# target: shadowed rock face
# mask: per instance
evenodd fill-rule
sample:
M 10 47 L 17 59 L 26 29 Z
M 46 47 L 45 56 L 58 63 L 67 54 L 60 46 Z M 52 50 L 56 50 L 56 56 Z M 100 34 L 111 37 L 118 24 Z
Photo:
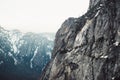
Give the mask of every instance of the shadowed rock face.
M 52 60 L 51 61 L 46 67 L 46 68 L 41 76 L 40 80 L 120 80 L 120 0 L 90 0 L 90 4 L 89 9 L 86 14 L 78 18 L 70 18 L 63 23 L 61 27 L 58 31 L 56 35 L 55 44 L 53 52 Z

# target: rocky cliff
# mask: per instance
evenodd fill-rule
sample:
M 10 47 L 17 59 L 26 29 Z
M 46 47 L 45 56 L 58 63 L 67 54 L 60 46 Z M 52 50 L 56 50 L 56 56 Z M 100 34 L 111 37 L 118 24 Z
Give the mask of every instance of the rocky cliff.
M 120 0 L 90 0 L 90 3 L 88 11 L 82 16 L 78 18 L 70 18 L 66 20 L 58 31 L 56 35 L 55 44 L 54 48 L 51 62 L 46 66 L 46 68 L 42 74 L 40 80 L 120 80 Z

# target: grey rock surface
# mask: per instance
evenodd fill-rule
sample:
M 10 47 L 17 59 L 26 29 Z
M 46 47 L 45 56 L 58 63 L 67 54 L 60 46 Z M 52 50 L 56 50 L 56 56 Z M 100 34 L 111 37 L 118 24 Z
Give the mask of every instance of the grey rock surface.
M 86 14 L 78 18 L 70 18 L 63 23 L 61 27 L 58 31 L 56 35 L 55 44 L 54 48 L 51 62 L 46 66 L 46 68 L 42 74 L 40 80 L 120 80 L 120 0 L 90 0 L 90 4 L 89 9 Z

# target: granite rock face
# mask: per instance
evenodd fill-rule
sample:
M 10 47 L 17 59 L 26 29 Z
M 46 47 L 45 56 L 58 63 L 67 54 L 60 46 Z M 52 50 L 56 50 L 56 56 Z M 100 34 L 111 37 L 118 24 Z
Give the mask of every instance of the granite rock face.
M 58 31 L 56 35 L 55 43 L 51 62 L 46 66 L 46 68 L 42 74 L 40 80 L 120 80 L 120 0 L 90 0 L 90 5 L 88 10 L 87 13 L 82 16 L 78 18 L 70 18 L 63 23 L 61 27 Z

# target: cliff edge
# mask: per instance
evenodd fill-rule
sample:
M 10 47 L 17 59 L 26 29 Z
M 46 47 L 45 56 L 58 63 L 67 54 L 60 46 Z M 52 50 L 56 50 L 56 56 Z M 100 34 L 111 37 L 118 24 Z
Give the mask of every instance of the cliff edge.
M 90 4 L 87 13 L 82 16 L 78 18 L 70 18 L 66 20 L 58 31 L 56 35 L 55 43 L 51 62 L 47 65 L 42 74 L 40 80 L 120 80 L 120 0 L 90 0 Z

